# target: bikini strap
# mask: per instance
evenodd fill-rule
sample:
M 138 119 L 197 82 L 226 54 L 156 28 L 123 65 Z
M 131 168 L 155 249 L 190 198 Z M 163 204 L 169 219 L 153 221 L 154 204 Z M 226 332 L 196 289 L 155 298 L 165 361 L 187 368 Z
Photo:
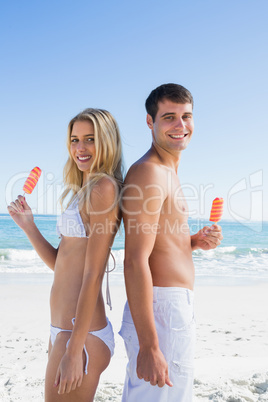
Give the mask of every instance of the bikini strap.
M 110 251 L 107 264 L 106 266 L 106 270 L 105 270 L 107 275 L 106 284 L 106 301 L 107 305 L 111 308 L 109 309 L 112 310 L 112 306 L 110 293 L 109 284 L 109 273 L 113 271 L 115 269 L 116 265 L 115 257 L 114 256 L 110 248 Z M 111 269 L 109 269 L 109 257 L 111 256 L 113 260 L 113 268 Z

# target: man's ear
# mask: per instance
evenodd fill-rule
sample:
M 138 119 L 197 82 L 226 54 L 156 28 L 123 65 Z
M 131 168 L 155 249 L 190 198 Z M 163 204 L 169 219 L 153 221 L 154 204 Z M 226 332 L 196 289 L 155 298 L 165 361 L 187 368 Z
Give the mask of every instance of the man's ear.
M 147 114 L 146 121 L 148 126 L 152 131 L 153 127 L 153 120 L 151 115 Z

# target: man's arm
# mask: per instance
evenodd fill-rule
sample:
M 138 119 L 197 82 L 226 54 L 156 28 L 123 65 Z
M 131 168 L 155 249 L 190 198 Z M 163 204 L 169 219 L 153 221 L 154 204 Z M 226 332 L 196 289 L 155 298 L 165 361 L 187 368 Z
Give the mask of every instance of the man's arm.
M 155 326 L 153 310 L 153 284 L 152 277 L 149 265 L 149 258 L 155 243 L 161 208 L 166 197 L 165 192 L 165 181 L 161 179 L 161 169 L 151 163 L 142 163 L 144 164 L 132 167 L 126 179 L 122 200 L 122 210 L 125 229 L 125 254 L 124 269 L 126 288 L 129 305 L 138 336 L 140 348 L 137 360 L 137 374 L 139 378 L 149 382 L 153 385 L 163 386 L 166 384 L 173 386 L 168 375 L 168 368 L 167 363 L 159 347 L 158 337 Z

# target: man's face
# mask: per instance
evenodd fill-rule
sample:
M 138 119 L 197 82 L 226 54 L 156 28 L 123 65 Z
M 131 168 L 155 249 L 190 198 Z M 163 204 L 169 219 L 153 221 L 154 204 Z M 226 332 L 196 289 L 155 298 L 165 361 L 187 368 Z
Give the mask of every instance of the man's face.
M 194 128 L 194 124 L 192 110 L 192 105 L 189 103 L 184 104 L 176 103 L 165 99 L 158 103 L 158 111 L 154 123 L 151 116 L 147 114 L 147 123 L 152 132 L 153 138 L 153 142 L 160 147 L 173 154 L 176 154 L 185 149 L 188 145 L 192 136 Z

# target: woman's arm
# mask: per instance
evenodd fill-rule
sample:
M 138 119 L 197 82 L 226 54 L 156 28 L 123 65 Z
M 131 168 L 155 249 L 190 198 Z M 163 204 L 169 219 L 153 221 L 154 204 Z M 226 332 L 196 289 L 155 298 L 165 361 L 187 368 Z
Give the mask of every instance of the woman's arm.
M 12 218 L 17 225 L 24 231 L 32 245 L 40 257 L 48 267 L 54 270 L 54 268 L 58 250 L 53 247 L 42 235 L 36 226 L 34 222 L 34 218 L 31 209 L 27 203 L 24 197 L 18 195 L 18 198 L 7 207 L 9 213 Z
M 82 357 L 83 349 L 93 316 L 96 308 L 97 300 L 102 284 L 104 274 L 113 240 L 118 228 L 119 221 L 118 217 L 119 211 L 117 196 L 117 185 L 107 178 L 100 180 L 92 190 L 90 200 L 90 231 L 86 254 L 83 280 L 76 311 L 75 323 L 66 353 L 63 357 L 59 366 L 55 381 L 56 387 L 59 383 L 59 394 L 67 393 L 81 385 L 83 376 L 82 365 Z

